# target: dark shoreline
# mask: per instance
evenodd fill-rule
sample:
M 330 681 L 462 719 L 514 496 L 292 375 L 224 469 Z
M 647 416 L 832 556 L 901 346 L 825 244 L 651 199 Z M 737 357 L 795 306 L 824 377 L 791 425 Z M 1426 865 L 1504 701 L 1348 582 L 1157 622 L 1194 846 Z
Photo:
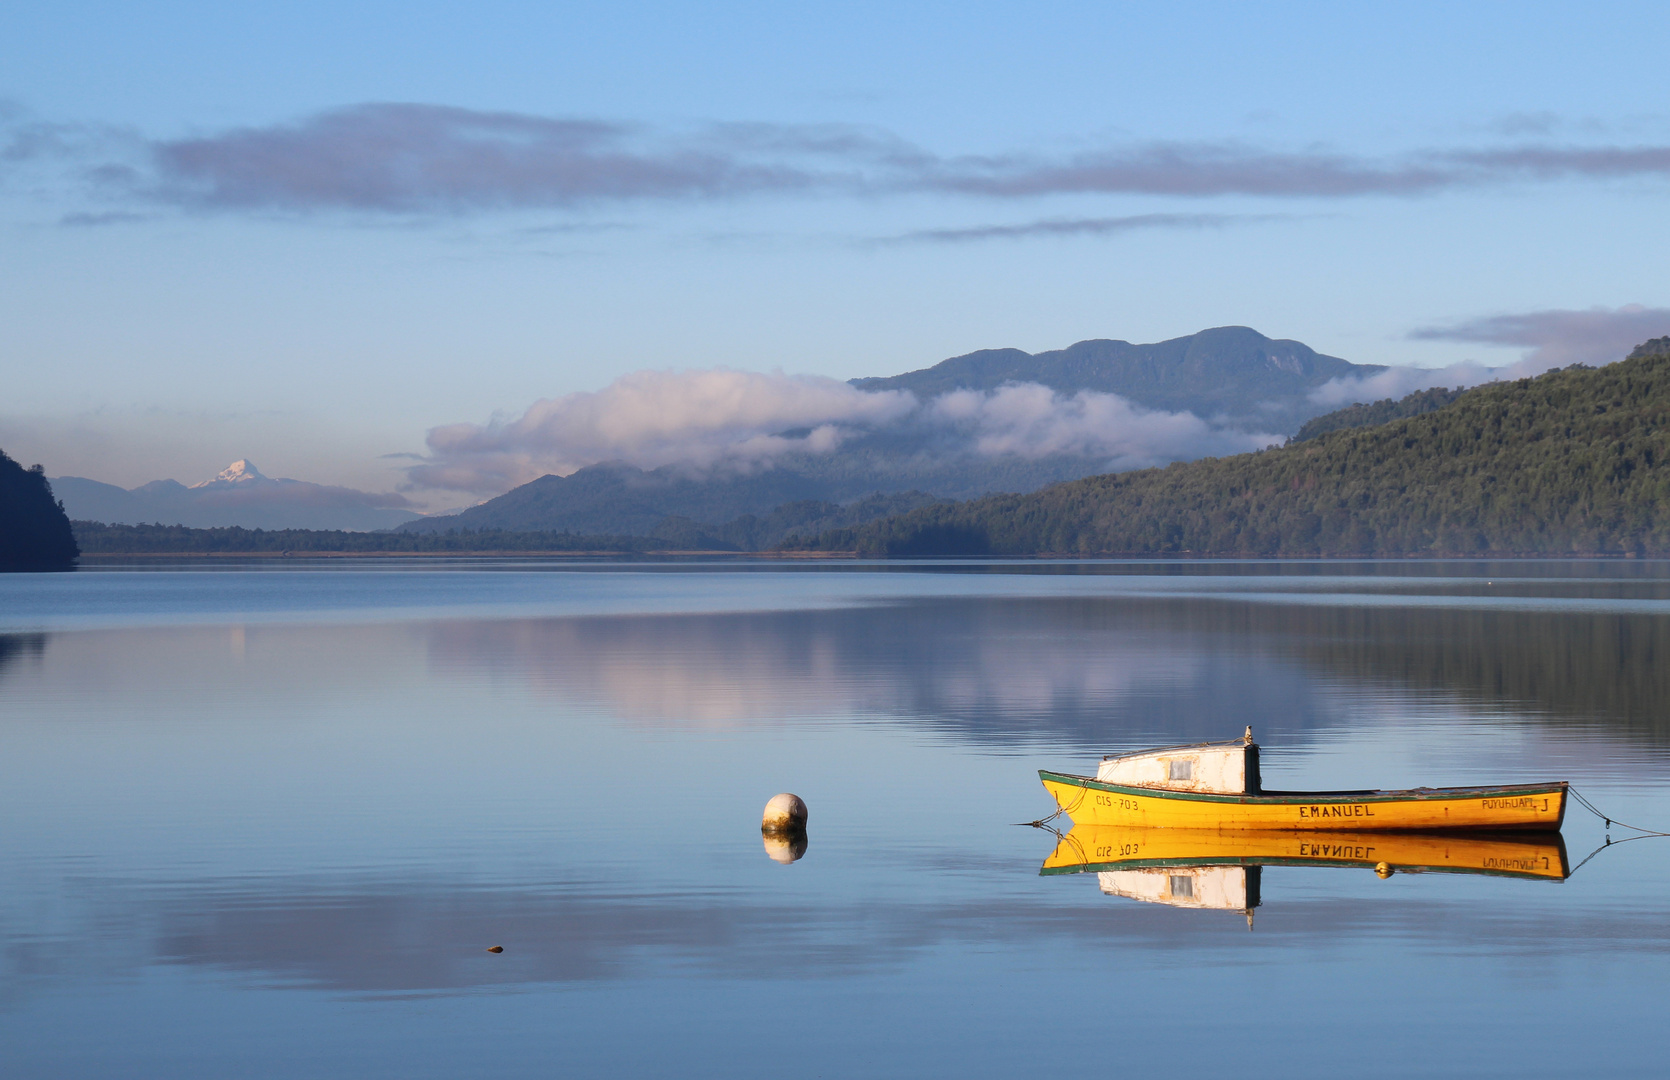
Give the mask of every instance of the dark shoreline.
M 708 559 L 812 562 L 861 559 L 900 563 L 922 561 L 967 563 L 1016 562 L 1087 562 L 1110 561 L 1149 563 L 1198 562 L 1327 563 L 1394 562 L 1558 562 L 1563 561 L 1670 562 L 1670 556 L 1639 555 L 1633 552 L 1569 553 L 1441 553 L 1349 555 L 1273 555 L 1253 553 L 1043 553 L 907 557 L 863 554 L 857 551 L 807 550 L 744 552 L 720 549 L 710 550 L 670 549 L 634 551 L 602 550 L 376 551 L 271 551 L 83 552 L 80 562 L 163 559 L 218 560 L 395 559 L 426 560 L 568 559 Z

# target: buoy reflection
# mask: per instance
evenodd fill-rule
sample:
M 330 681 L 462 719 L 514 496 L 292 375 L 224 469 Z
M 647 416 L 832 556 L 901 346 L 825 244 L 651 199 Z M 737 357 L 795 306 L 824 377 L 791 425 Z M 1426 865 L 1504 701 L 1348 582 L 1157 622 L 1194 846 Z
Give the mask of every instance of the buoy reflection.
M 767 832 L 762 835 L 765 852 L 772 860 L 781 864 L 788 864 L 803 858 L 808 846 L 808 840 L 804 829 L 790 832 Z

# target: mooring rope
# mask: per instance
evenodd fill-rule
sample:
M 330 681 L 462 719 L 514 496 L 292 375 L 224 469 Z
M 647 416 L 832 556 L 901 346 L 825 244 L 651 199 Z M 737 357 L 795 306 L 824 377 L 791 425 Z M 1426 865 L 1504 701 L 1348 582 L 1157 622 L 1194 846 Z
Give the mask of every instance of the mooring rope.
M 1578 803 L 1603 820 L 1608 831 L 1614 825 L 1631 830 L 1642 835 L 1626 839 L 1637 839 L 1649 836 L 1670 836 L 1670 832 L 1661 831 L 1639 827 L 1618 820 L 1600 810 L 1589 800 L 1573 787 L 1568 787 L 1568 791 Z
M 1628 842 L 1656 837 L 1670 836 L 1670 832 L 1647 829 L 1619 821 L 1602 811 L 1574 788 L 1568 787 L 1568 791 L 1580 805 L 1602 819 L 1608 832 L 1603 843 L 1597 847 L 1568 872 L 1567 877 L 1573 875 L 1603 850 Z M 1614 825 L 1631 830 L 1637 834 L 1614 842 L 1609 833 Z
M 1088 793 L 1086 789 L 1079 787 L 1077 796 L 1073 799 L 1071 805 L 1058 805 L 1058 809 L 1047 817 L 1032 821 L 1014 824 L 1021 826 L 1028 826 L 1048 829 L 1053 832 L 1058 832 L 1049 823 L 1065 813 L 1069 813 L 1080 805 Z
M 1058 807 L 1057 811 L 1047 817 L 1027 822 L 1013 823 L 1018 826 L 1027 826 L 1048 829 L 1055 831 L 1049 823 L 1054 820 L 1065 812 L 1065 808 Z

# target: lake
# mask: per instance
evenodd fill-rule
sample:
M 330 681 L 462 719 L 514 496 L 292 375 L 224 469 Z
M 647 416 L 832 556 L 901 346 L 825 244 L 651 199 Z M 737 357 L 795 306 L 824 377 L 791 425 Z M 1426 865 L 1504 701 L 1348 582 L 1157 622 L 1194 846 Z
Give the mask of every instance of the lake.
M 1054 810 L 1036 771 L 1092 772 L 1103 753 L 1255 732 L 1271 788 L 1395 787 L 1567 779 L 1604 811 L 1641 826 L 1670 829 L 1670 566 L 1657 562 L 1085 563 L 639 562 L 291 560 L 105 565 L 61 575 L 0 575 L 0 1057 L 6 1077 L 1013 1076 L 1045 1070 L 1263 1076 L 1663 1076 L 1670 987 L 1670 838 L 1603 845 L 1604 823 L 1575 805 L 1563 829 L 1569 878 L 1265 865 L 1254 915 L 1105 894 L 1098 873 L 1041 874 L 1057 835 L 1024 825 Z M 788 865 L 768 859 L 757 824 L 767 798 L 788 790 L 810 805 L 807 851 Z

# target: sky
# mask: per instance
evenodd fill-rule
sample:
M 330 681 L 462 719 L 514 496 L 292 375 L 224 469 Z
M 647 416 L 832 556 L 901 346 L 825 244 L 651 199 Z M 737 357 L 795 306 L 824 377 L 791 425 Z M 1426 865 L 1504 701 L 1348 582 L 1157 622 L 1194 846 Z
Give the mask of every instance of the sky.
M 690 387 L 753 372 L 863 413 L 828 381 L 913 370 L 978 348 L 1054 349 L 1091 337 L 1150 342 L 1237 324 L 1358 362 L 1434 368 L 1602 362 L 1670 329 L 1663 253 L 1670 239 L 1670 107 L 1654 89 L 1670 8 L 1654 4 L 1030 4 L 468 3 L 107 4 L 64 2 L 0 8 L 0 449 L 48 471 L 132 486 L 168 476 L 191 484 L 246 456 L 267 474 L 393 492 L 433 509 L 476 501 L 511 479 L 460 475 L 446 455 L 457 439 L 590 409 L 599 431 L 616 422 L 597 402 L 631 401 L 636 424 Z M 740 439 L 769 434 L 772 418 L 751 414 Z

